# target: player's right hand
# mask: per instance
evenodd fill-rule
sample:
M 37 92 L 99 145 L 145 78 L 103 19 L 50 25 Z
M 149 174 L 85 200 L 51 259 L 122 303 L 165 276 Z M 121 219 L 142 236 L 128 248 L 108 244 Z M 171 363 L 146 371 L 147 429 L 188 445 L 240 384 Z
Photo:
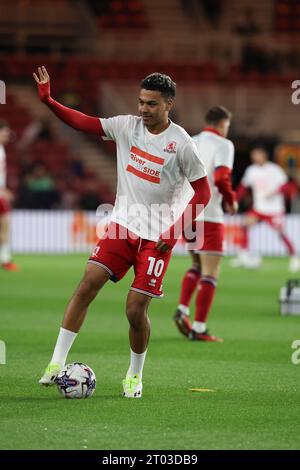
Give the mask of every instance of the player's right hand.
M 38 86 L 38 91 L 40 100 L 44 102 L 48 101 L 50 97 L 50 78 L 48 73 L 45 67 L 43 65 L 42 67 L 38 67 L 38 75 L 35 73 L 33 73 L 33 76 Z
M 12 191 L 7 188 L 4 188 L 0 189 L 0 197 L 4 198 L 7 201 L 11 203 L 12 203 L 14 199 L 14 195 L 13 195 Z
M 231 205 L 227 203 L 225 203 L 225 206 L 226 212 L 230 214 L 231 215 L 233 215 L 237 213 L 239 208 L 238 202 L 237 201 L 233 201 L 235 202 Z

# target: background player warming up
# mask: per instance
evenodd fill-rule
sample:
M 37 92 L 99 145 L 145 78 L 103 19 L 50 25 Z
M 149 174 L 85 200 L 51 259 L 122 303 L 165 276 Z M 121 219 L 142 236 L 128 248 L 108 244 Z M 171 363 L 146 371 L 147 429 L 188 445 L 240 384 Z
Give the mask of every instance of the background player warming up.
M 90 303 L 109 279 L 115 282 L 121 279 L 133 265 L 135 276 L 126 301 L 126 314 L 129 322 L 130 358 L 130 365 L 123 383 L 123 396 L 130 398 L 137 398 L 142 396 L 142 374 L 150 333 L 150 325 L 147 311 L 152 297 L 162 297 L 162 283 L 170 258 L 172 249 L 176 242 L 175 234 L 178 230 L 178 220 L 174 220 L 172 209 L 168 217 L 162 217 L 158 205 L 163 204 L 171 209 L 180 203 L 183 186 L 189 181 L 194 191 L 194 195 L 191 200 L 192 212 L 191 222 L 200 214 L 199 204 L 208 204 L 210 192 L 205 169 L 192 138 L 179 126 L 170 121 L 168 116 L 174 102 L 176 85 L 168 76 L 158 73 L 151 74 L 142 81 L 139 97 L 139 117 L 129 115 L 103 119 L 88 116 L 63 106 L 50 97 L 50 80 L 46 70 L 43 66 L 34 77 L 38 85 L 39 96 L 59 118 L 76 129 L 96 134 L 104 139 L 115 140 L 117 144 L 118 182 L 115 206 L 107 232 L 99 242 L 89 260 L 84 276 L 69 303 L 67 307 L 52 358 L 39 384 L 52 385 L 58 373 L 64 365 L 69 351 L 86 315 Z M 140 215 L 129 213 L 136 204 L 139 208 Z M 127 212 L 124 208 L 124 200 L 127 205 Z
M 223 107 L 217 106 L 210 109 L 205 116 L 206 126 L 201 133 L 194 137 L 199 152 L 207 170 L 212 195 L 211 199 L 204 212 L 204 242 L 202 247 L 190 252 L 192 260 L 192 265 L 183 278 L 179 303 L 174 318 L 176 324 L 180 332 L 191 340 L 202 341 L 222 341 L 222 339 L 208 333 L 206 321 L 214 299 L 223 251 L 224 237 L 224 228 L 222 200 L 228 213 L 233 214 L 237 213 L 238 207 L 231 183 L 231 175 L 234 159 L 234 146 L 226 137 L 228 133 L 231 120 L 231 113 Z M 198 289 L 194 321 L 192 326 L 189 319 L 189 307 L 192 296 L 196 289 Z
M 252 150 L 250 156 L 253 164 L 248 167 L 245 172 L 237 192 L 239 200 L 243 198 L 248 187 L 252 190 L 253 202 L 253 209 L 249 211 L 246 215 L 243 227 L 242 249 L 238 256 L 230 262 L 232 267 L 239 267 L 254 268 L 260 266 L 259 258 L 252 255 L 249 251 L 249 239 L 248 232 L 250 227 L 260 222 L 264 221 L 275 230 L 285 246 L 290 256 L 289 271 L 294 272 L 300 270 L 300 261 L 295 251 L 293 244 L 284 232 L 284 223 L 285 203 L 283 194 L 284 188 L 287 182 L 287 176 L 280 166 L 270 161 L 266 149 L 258 147 Z
M 19 270 L 16 264 L 12 262 L 10 244 L 10 229 L 11 221 L 10 217 L 11 207 L 10 202 L 12 199 L 12 195 L 6 186 L 6 156 L 4 147 L 9 141 L 11 132 L 8 124 L 4 121 L 0 121 L 0 263 L 2 268 L 7 271 L 17 271 Z

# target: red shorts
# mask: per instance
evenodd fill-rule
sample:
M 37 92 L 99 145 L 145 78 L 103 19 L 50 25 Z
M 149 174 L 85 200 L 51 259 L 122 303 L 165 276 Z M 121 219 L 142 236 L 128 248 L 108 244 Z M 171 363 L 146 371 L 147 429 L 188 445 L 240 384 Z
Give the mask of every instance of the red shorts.
M 0 215 L 3 215 L 11 211 L 11 207 L 9 203 L 6 198 L 0 196 Z
M 145 294 L 151 297 L 163 297 L 162 285 L 163 279 L 171 257 L 171 252 L 163 253 L 155 248 L 157 242 L 143 239 L 117 224 L 111 223 L 108 231 L 100 240 L 96 246 L 88 262 L 98 265 L 105 269 L 110 275 L 110 279 L 115 282 L 121 280 L 133 265 L 135 277 L 130 289 Z M 115 238 L 114 233 L 117 228 L 117 235 Z
M 278 230 L 282 230 L 283 229 L 284 219 L 284 214 L 282 213 L 268 215 L 260 213 L 253 209 L 247 212 L 247 215 L 256 217 L 259 221 L 263 221 L 267 223 L 274 228 Z
M 204 232 L 203 241 L 201 241 L 201 246 L 196 244 L 191 251 L 210 254 L 222 255 L 224 251 L 224 235 L 225 231 L 223 223 L 218 223 L 214 222 L 204 221 L 203 228 Z
M 206 254 L 204 253 L 211 254 L 215 254 L 222 255 L 224 251 L 224 234 L 225 232 L 223 223 L 218 223 L 214 222 L 204 221 L 204 242 L 202 246 L 198 250 L 194 250 Z

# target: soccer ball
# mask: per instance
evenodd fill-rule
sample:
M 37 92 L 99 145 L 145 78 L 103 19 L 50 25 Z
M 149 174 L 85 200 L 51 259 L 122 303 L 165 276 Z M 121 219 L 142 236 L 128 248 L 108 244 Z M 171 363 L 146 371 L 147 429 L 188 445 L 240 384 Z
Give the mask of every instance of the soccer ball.
M 88 398 L 93 394 L 96 387 L 96 378 L 95 374 L 91 368 L 85 364 L 77 362 L 75 362 L 67 365 L 61 370 L 56 379 L 56 383 L 59 391 L 64 397 L 69 399 L 74 398 Z

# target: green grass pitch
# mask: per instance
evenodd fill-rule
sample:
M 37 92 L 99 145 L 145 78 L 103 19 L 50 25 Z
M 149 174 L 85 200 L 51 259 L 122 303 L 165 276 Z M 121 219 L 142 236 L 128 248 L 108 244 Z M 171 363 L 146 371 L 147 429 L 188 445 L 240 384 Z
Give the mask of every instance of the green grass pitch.
M 16 257 L 23 270 L 19 273 L 0 272 L 0 339 L 5 341 L 7 350 L 7 365 L 0 365 L 0 449 L 199 449 L 300 449 L 300 421 L 299 416 L 300 394 L 300 366 L 291 364 L 292 341 L 300 338 L 300 317 L 280 317 L 277 301 L 280 288 L 290 276 L 287 271 L 287 259 L 266 259 L 260 271 L 247 271 L 229 268 L 228 260 L 224 259 L 217 295 L 209 321 L 210 331 L 225 338 L 225 343 L 200 343 L 190 342 L 178 334 L 172 321 L 172 316 L 177 303 L 182 275 L 189 264 L 189 259 L 176 257 L 172 259 L 164 284 L 165 296 L 164 300 L 153 300 L 150 309 L 152 335 L 144 370 L 144 392 L 141 400 L 121 398 L 121 383 L 128 366 L 129 354 L 127 321 L 124 314 L 124 303 L 132 277 L 130 273 L 118 284 L 108 283 L 93 303 L 86 321 L 68 357 L 68 362 L 79 361 L 85 362 L 93 368 L 97 377 L 97 388 L 92 398 L 85 400 L 66 400 L 59 396 L 56 387 L 42 388 L 36 383 L 50 358 L 65 305 L 81 276 L 86 260 L 86 255 L 66 256 L 26 256 Z M 216 389 L 215 393 L 192 393 L 191 388 Z

